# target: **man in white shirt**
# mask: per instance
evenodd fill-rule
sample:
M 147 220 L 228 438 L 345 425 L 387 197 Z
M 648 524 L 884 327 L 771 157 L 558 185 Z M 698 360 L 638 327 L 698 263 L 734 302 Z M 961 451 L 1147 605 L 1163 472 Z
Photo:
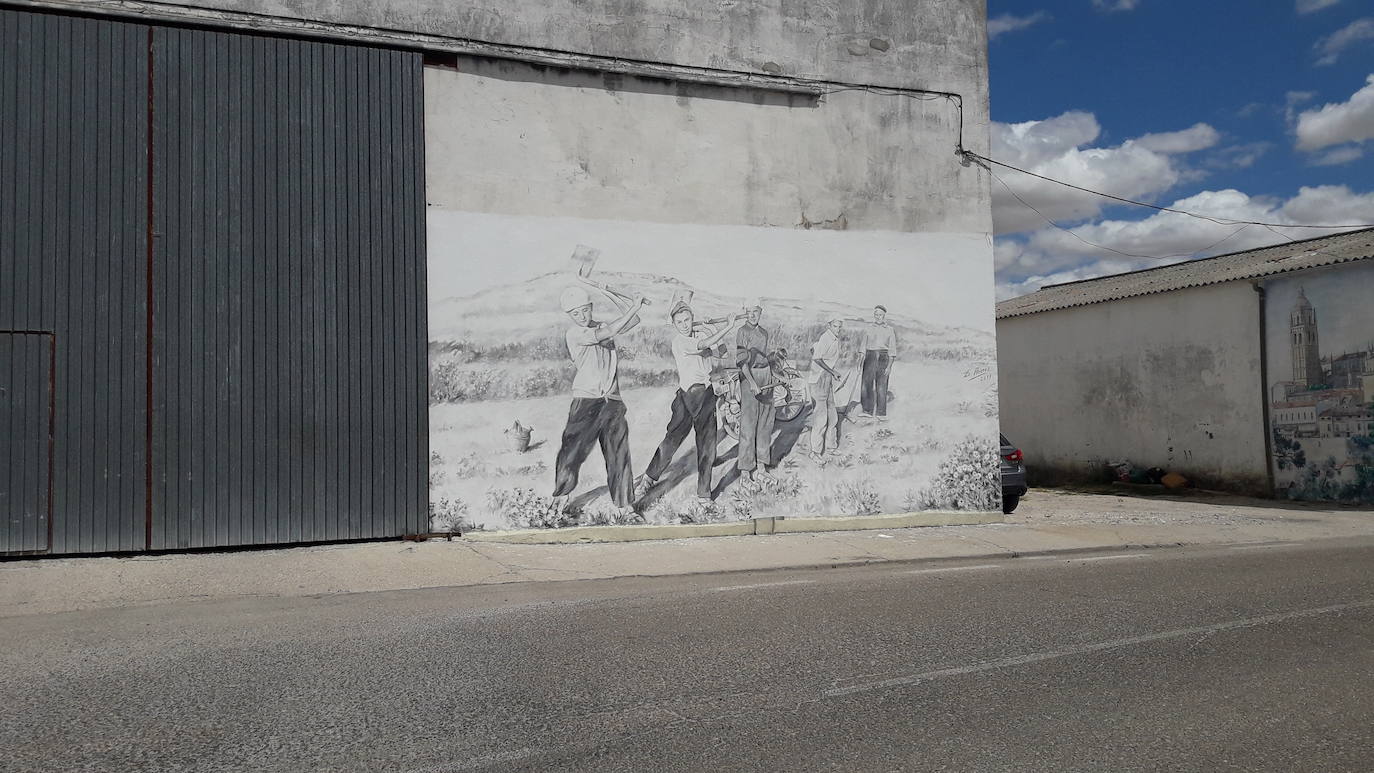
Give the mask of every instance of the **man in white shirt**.
M 860 347 L 863 352 L 861 403 L 864 417 L 886 420 L 888 386 L 891 365 L 897 354 L 897 335 L 894 327 L 886 321 L 887 310 L 882 304 L 874 307 L 873 322 L 864 328 Z
M 702 329 L 694 330 L 694 314 L 689 305 L 680 301 L 674 304 L 670 312 L 672 323 L 676 331 L 671 346 L 679 377 L 679 385 L 675 393 L 665 435 L 643 476 L 636 481 L 635 498 L 641 498 L 660 481 L 689 431 L 694 431 L 697 468 L 697 497 L 704 506 L 712 502 L 712 471 L 716 461 L 717 445 L 716 396 L 710 380 L 712 349 L 734 329 L 736 320 L 732 318 L 720 329 L 712 333 Z
M 594 445 L 599 444 L 606 467 L 608 489 L 612 500 L 626 519 L 637 516 L 632 507 L 633 484 L 625 407 L 618 386 L 618 358 L 614 338 L 634 328 L 640 321 L 638 314 L 646 302 L 640 297 L 616 319 L 608 323 L 597 322 L 592 316 L 592 300 L 585 289 L 573 285 L 564 290 L 560 298 L 561 307 L 574 322 L 565 335 L 567 348 L 576 370 L 572 386 L 572 399 L 556 462 L 553 502 L 560 513 L 564 511 L 577 484 L 579 471 Z
M 812 363 L 808 378 L 814 400 L 810 438 L 811 457 L 814 461 L 821 462 L 828 443 L 833 453 L 837 451 L 838 443 L 837 431 L 838 417 L 834 393 L 835 385 L 842 380 L 838 369 L 841 347 L 839 336 L 843 328 L 843 321 L 839 318 L 833 318 L 828 321 L 826 330 L 821 334 L 812 348 Z

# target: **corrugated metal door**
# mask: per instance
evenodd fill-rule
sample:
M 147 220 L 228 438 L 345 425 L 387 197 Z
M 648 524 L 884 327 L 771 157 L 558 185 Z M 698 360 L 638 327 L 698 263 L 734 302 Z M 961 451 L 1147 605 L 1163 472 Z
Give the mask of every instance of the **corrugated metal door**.
M 427 531 L 426 339 L 421 56 L 415 53 L 199 30 L 155 28 L 154 79 L 153 518 L 153 549 L 385 537 Z
M 149 27 L 138 25 L 0 9 L 0 330 L 52 331 L 57 339 L 57 418 L 54 441 L 52 553 L 136 550 L 145 547 L 146 441 L 147 103 Z
M 49 487 L 52 457 L 54 353 L 53 336 L 44 333 L 0 331 L 0 552 L 40 552 L 48 549 L 51 491 Z

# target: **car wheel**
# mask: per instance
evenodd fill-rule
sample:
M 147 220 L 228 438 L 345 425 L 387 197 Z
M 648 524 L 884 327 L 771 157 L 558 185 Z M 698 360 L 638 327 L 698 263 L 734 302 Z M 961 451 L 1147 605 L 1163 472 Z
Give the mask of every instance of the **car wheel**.
M 1002 509 L 1004 514 L 1009 514 L 1013 512 L 1019 503 L 1019 495 L 1004 495 L 1003 500 Z

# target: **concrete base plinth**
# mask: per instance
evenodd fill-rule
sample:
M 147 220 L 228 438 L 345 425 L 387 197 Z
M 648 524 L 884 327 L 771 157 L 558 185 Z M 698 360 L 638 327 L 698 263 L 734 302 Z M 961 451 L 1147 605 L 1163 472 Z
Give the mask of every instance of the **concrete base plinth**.
M 973 525 L 1004 522 L 1003 514 L 975 512 L 923 512 L 917 513 L 882 515 L 789 518 L 781 517 L 763 517 L 740 521 L 698 524 L 627 525 L 586 526 L 555 529 L 493 531 L 476 531 L 463 534 L 462 539 L 474 541 L 534 544 L 559 544 L 593 542 L 623 542 L 704 537 L 738 536 L 933 526 Z

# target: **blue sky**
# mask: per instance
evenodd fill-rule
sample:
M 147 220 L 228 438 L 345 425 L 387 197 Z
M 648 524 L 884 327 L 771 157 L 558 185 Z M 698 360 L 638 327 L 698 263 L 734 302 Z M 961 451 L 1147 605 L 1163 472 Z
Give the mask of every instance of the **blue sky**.
M 989 0 L 992 157 L 1042 174 L 1125 197 L 1226 218 L 1285 223 L 1374 224 L 1374 1 L 1358 0 Z M 1017 296 L 1046 284 L 1135 269 L 1331 232 L 1219 225 L 1182 216 L 1122 206 L 993 167 L 1010 188 L 1072 234 L 1050 226 L 993 180 L 999 298 Z

